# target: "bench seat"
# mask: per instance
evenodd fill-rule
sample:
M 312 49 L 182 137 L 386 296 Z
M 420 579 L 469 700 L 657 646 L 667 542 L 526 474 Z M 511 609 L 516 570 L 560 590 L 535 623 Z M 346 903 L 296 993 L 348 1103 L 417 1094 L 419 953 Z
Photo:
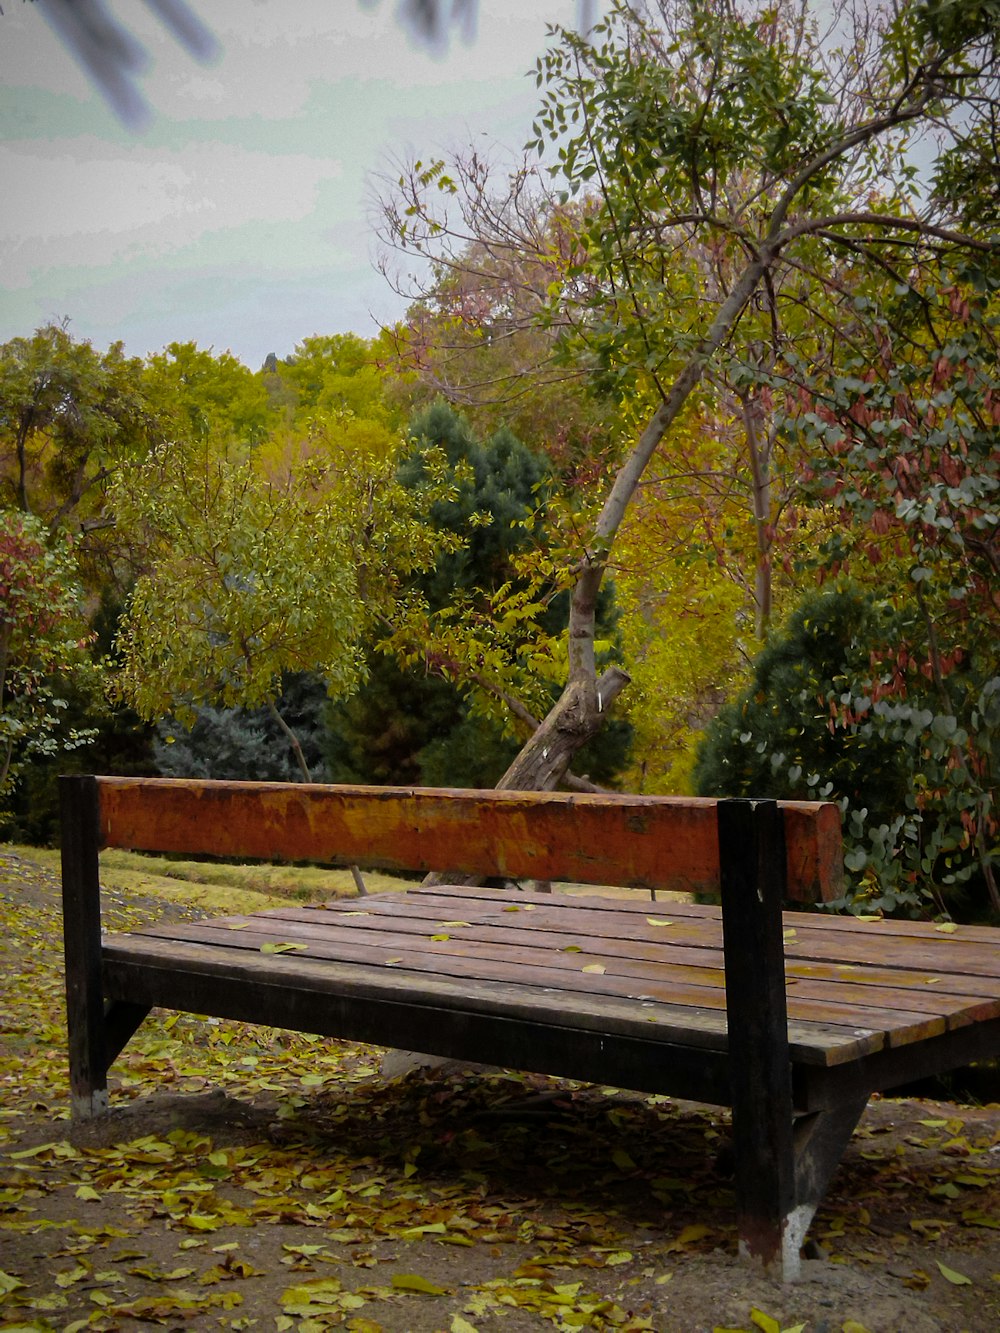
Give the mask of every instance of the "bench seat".
M 352 900 L 170 925 L 110 936 L 103 947 L 108 997 L 194 1011 L 397 1046 L 426 1052 L 480 1060 L 484 1047 L 474 1038 L 458 1053 L 452 1029 L 443 1038 L 441 1024 L 491 1018 L 514 1023 L 543 1018 L 569 1031 L 613 1032 L 644 1044 L 652 1054 L 669 1045 L 725 1053 L 727 1029 L 721 910 L 708 904 L 631 902 L 609 897 L 522 893 L 444 885 Z M 783 916 L 789 1051 L 794 1067 L 834 1067 L 1000 1017 L 1000 931 L 964 926 L 942 933 L 934 925 L 786 912 Z M 677 1094 L 675 1074 L 655 1060 L 627 1085 L 641 1091 Z M 294 1014 L 266 989 L 274 984 L 305 997 Z M 516 1068 L 532 1068 L 531 1045 L 509 1053 Z M 414 1011 L 402 1035 L 394 1008 L 402 1001 Z M 539 1071 L 596 1079 L 602 1072 L 544 1068 Z M 729 1104 L 729 1089 L 723 1086 L 717 1104 Z M 383 1017 L 373 1005 L 389 1006 Z

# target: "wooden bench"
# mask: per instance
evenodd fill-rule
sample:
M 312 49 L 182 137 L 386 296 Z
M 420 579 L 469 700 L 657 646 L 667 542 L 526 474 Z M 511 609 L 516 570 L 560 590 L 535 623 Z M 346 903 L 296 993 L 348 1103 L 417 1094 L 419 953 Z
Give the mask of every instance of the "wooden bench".
M 731 1107 L 740 1252 L 793 1279 L 807 1227 L 871 1093 L 1000 1052 L 1000 931 L 782 911 L 783 901 L 829 899 L 839 892 L 841 856 L 838 809 L 822 804 L 70 777 L 63 779 L 63 884 L 71 1088 L 74 1115 L 92 1117 L 108 1107 L 107 1069 L 154 1006 L 467 1059 Z M 101 936 L 98 852 L 108 846 L 147 851 L 499 876 L 721 894 L 721 906 L 437 885 L 343 901 Z

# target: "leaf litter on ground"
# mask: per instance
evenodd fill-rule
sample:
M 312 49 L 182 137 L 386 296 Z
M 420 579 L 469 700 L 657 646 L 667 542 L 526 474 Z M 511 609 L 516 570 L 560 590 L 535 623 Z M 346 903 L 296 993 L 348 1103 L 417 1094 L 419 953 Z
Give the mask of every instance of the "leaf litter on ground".
M 819 1281 L 824 1318 L 841 1307 L 840 1324 L 865 1317 L 872 1285 L 915 1333 L 928 1297 L 979 1314 L 1000 1297 L 995 1224 L 1000 1208 L 999 1116 L 916 1105 L 899 1131 L 890 1102 L 874 1104 L 853 1146 L 849 1180 L 832 1192 L 813 1229 L 829 1276 L 783 1292 L 751 1281 L 735 1263 L 731 1187 L 718 1165 L 726 1134 L 725 1114 L 668 1100 L 499 1071 L 430 1071 L 387 1082 L 374 1048 L 177 1014 L 152 1015 L 122 1053 L 114 1071 L 111 1115 L 86 1127 L 68 1122 L 58 882 L 53 870 L 0 850 L 1 961 L 0 1132 L 0 1329 L 114 1330 L 134 1322 L 171 1327 L 391 1330 L 577 1328 L 663 1331 L 700 1327 L 792 1328 L 813 1314 L 806 1289 Z M 119 884 L 105 895 L 108 925 L 120 929 L 143 925 L 165 911 L 193 917 L 203 909 L 155 896 Z M 226 886 L 224 912 L 247 906 Z

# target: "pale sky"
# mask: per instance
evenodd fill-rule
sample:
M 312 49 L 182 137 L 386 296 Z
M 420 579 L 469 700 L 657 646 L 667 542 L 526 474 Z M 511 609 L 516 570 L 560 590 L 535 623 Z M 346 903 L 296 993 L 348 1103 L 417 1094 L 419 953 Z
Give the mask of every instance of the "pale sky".
M 191 6 L 220 39 L 223 54 L 212 66 L 198 65 L 163 29 L 140 0 L 115 0 L 113 10 L 147 46 L 151 63 L 139 86 L 154 115 L 141 134 L 123 127 L 33 5 L 3 0 L 0 22 L 0 342 L 68 317 L 72 334 L 102 348 L 121 338 L 130 354 L 144 356 L 177 339 L 232 352 L 254 370 L 271 350 L 282 356 L 310 334 L 353 331 L 368 337 L 405 308 L 372 265 L 374 242 L 370 221 L 372 176 L 413 151 L 424 157 L 475 139 L 517 149 L 527 140 L 538 94 L 529 72 L 546 45 L 546 22 L 575 24 L 578 0 L 479 0 L 477 30 L 470 45 L 454 34 L 443 57 L 418 48 L 397 21 L 397 0 L 366 6 L 355 0 L 191 0 Z

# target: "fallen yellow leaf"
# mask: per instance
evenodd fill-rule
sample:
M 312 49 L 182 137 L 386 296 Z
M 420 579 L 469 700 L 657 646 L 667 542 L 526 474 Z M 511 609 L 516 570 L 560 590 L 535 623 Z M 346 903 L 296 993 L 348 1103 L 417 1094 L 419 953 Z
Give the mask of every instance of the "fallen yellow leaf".
M 391 1283 L 392 1287 L 398 1290 L 412 1291 L 430 1295 L 441 1295 L 446 1294 L 446 1289 L 437 1285 L 418 1275 L 408 1274 L 397 1274 L 392 1276 Z
M 751 1310 L 751 1322 L 766 1333 L 781 1333 L 780 1325 L 777 1320 L 758 1309 L 754 1306 Z

